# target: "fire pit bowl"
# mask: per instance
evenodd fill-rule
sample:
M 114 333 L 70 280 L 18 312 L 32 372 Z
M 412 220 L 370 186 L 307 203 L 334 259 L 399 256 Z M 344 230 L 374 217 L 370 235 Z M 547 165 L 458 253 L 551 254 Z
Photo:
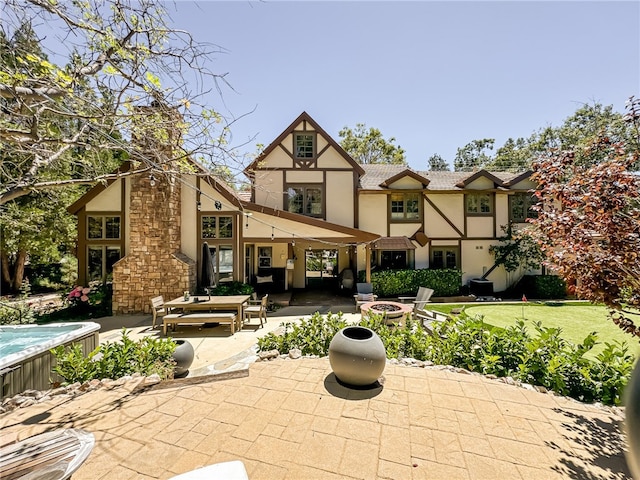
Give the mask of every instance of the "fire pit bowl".
M 411 315 L 412 311 L 412 305 L 389 301 L 384 301 L 376 301 L 365 303 L 360 308 L 362 315 L 379 314 L 384 316 L 385 321 L 390 321 L 397 323 Z
M 331 367 L 338 380 L 347 385 L 360 386 L 372 385 L 377 381 L 384 370 L 386 362 L 386 352 L 380 337 L 371 329 L 359 326 L 350 326 L 342 329 L 334 336 L 329 346 L 329 359 Z

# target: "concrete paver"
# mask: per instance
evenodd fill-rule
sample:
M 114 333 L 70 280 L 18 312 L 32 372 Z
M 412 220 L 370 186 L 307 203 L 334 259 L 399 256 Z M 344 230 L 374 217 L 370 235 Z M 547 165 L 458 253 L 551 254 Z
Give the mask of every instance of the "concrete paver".
M 110 390 L 103 389 L 65 400 L 44 402 L 0 416 L 1 434 L 22 439 L 52 429 L 71 427 L 88 429 L 96 435 L 96 444 L 87 461 L 74 473 L 74 480 L 127 479 L 163 479 L 213 463 L 236 459 L 243 460 L 250 479 L 527 479 L 570 478 L 615 479 L 631 478 L 624 457 L 624 440 L 619 428 L 624 416 L 620 410 L 582 404 L 566 398 L 531 391 L 477 375 L 457 373 L 437 368 L 419 368 L 387 363 L 382 385 L 369 390 L 352 390 L 337 383 L 326 357 L 251 363 L 247 375 L 232 375 L 182 379 L 142 388 L 140 379 Z M 233 348 L 222 347 L 223 353 L 201 354 L 217 362 L 251 348 L 239 332 Z M 269 319 L 269 328 L 274 329 L 279 321 Z M 214 338 L 212 346 L 227 341 Z

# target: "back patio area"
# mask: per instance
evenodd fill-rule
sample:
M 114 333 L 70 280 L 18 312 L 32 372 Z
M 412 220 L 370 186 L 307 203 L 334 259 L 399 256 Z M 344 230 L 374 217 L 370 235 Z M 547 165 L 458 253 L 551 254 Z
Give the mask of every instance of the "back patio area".
M 145 387 L 141 379 L 131 380 L 119 387 L 94 391 L 72 398 L 57 398 L 2 415 L 3 443 L 55 429 L 73 427 L 93 431 L 97 443 L 88 459 L 74 475 L 74 479 L 165 479 L 209 464 L 231 460 L 242 460 L 251 479 L 495 479 L 554 479 L 569 478 L 616 479 L 631 478 L 624 457 L 624 442 L 621 430 L 623 410 L 582 404 L 566 398 L 538 392 L 448 367 L 412 367 L 387 362 L 383 384 L 369 390 L 348 389 L 336 382 L 327 358 L 280 359 L 254 363 L 256 338 L 277 328 L 282 321 L 293 321 L 324 306 L 287 306 L 271 314 L 265 328 L 245 328 L 233 336 L 216 331 L 225 325 L 204 332 L 188 328 L 175 338 L 189 338 L 197 352 L 190 377 Z M 101 340 L 115 340 L 123 324 L 142 335 L 150 333 L 151 316 L 102 318 Z M 360 316 L 349 312 L 348 319 Z

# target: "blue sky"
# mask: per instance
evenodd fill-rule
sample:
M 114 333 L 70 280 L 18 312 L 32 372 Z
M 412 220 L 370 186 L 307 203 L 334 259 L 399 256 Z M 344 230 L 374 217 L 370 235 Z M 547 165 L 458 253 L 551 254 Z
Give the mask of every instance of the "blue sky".
M 508 138 L 527 137 L 533 132 L 548 125 L 558 126 L 582 104 L 600 102 L 622 112 L 627 97 L 640 94 L 640 2 L 553 2 L 549 1 L 443 2 L 336 2 L 179 1 L 165 4 L 176 27 L 190 31 L 198 41 L 218 44 L 225 52 L 212 58 L 209 67 L 218 73 L 227 73 L 226 78 L 236 91 L 224 91 L 224 105 L 213 95 L 210 103 L 225 114 L 238 116 L 256 109 L 233 126 L 233 144 L 249 142 L 242 151 L 255 152 L 255 143 L 270 144 L 302 111 L 306 111 L 337 141 L 340 128 L 361 123 L 377 128 L 405 149 L 411 167 L 425 170 L 428 157 L 437 152 L 451 164 L 458 148 L 475 139 L 495 138 L 498 147 Z
M 425 170 L 428 157 L 437 152 L 451 164 L 458 148 L 475 139 L 495 138 L 498 147 L 509 137 L 527 137 L 533 132 L 548 125 L 557 126 L 584 103 L 601 102 L 623 112 L 626 98 L 640 94 L 640 2 L 552 2 L 548 1 L 444 2 L 318 2 L 180 1 L 166 5 L 175 25 L 191 32 L 197 40 L 218 44 L 226 52 L 214 57 L 209 67 L 225 76 L 235 90 L 224 92 L 225 105 L 212 96 L 212 105 L 233 116 L 256 110 L 235 124 L 232 131 L 235 144 L 250 142 L 243 150 L 253 152 L 256 143 L 268 144 L 304 110 L 337 140 L 340 128 L 361 123 L 380 129 L 385 137 L 395 137 L 396 143 L 405 149 L 410 166 Z

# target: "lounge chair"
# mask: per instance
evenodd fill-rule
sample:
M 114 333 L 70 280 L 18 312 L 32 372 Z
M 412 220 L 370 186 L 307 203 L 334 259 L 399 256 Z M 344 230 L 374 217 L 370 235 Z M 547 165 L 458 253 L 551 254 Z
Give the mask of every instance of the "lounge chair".
M 78 429 L 60 429 L 30 437 L 24 440 L 0 448 L 0 476 L 1 480 L 27 479 L 66 480 L 80 467 L 92 451 L 95 441 L 93 433 Z
M 377 300 L 377 296 L 373 292 L 373 288 L 371 283 L 357 283 L 357 293 L 353 296 L 356 304 L 356 312 L 360 311 L 360 308 L 363 304 Z
M 425 304 L 430 303 L 430 299 L 434 292 L 434 290 L 426 287 L 419 287 L 418 291 L 415 297 L 402 297 L 403 302 L 409 299 L 413 305 L 413 311 L 414 317 L 425 315 Z

